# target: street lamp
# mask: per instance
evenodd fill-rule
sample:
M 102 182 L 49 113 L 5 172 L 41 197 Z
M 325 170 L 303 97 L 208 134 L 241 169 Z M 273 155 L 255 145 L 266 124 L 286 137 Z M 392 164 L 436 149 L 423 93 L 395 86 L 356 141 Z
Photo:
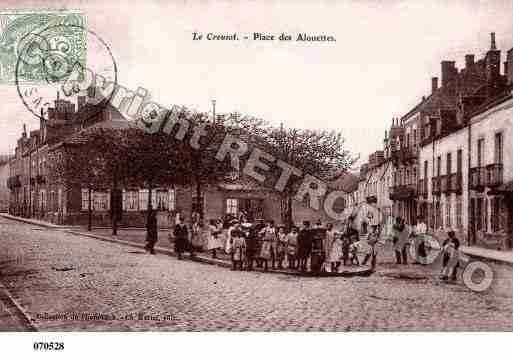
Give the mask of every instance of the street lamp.
M 212 100 L 213 112 L 213 123 L 215 126 L 216 118 L 216 111 L 215 113 L 216 100 L 214 99 Z

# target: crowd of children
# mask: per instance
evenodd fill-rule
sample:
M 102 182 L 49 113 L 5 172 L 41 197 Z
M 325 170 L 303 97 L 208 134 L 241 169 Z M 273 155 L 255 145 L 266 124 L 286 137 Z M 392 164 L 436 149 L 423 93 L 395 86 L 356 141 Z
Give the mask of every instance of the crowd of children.
M 366 256 L 361 264 L 367 264 L 368 260 L 372 258 L 370 264 L 374 268 L 376 264 L 376 252 L 375 247 L 378 237 L 377 226 L 362 240 L 353 223 L 353 217 L 345 225 L 345 230 L 335 230 L 332 224 L 328 223 L 325 227 L 319 221 L 312 227 L 309 221 L 304 221 L 301 228 L 293 226 L 288 230 L 282 226 L 277 227 L 272 220 L 265 222 L 261 220 L 255 224 L 245 223 L 233 218 L 227 221 L 215 220 L 210 220 L 208 228 L 206 249 L 212 252 L 212 257 L 216 258 L 219 250 L 221 250 L 231 255 L 234 270 L 241 269 L 253 270 L 254 266 L 267 270 L 271 267 L 273 269 L 288 269 L 306 271 L 311 260 L 314 231 L 320 229 L 323 234 L 322 247 L 323 269 L 328 272 L 338 272 L 341 265 L 360 265 L 358 254 L 363 252 Z

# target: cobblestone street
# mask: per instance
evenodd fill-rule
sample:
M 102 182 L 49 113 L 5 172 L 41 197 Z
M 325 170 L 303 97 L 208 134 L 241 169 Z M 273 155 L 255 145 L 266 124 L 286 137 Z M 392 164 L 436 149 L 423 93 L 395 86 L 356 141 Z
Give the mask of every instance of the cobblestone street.
M 272 331 L 285 330 L 303 331 L 394 330 L 513 330 L 513 267 L 493 265 L 497 276 L 495 285 L 486 293 L 474 293 L 461 284 L 445 284 L 437 279 L 437 267 L 406 266 L 400 267 L 392 263 L 390 253 L 382 254 L 378 260 L 378 272 L 369 277 L 337 278 L 310 278 L 278 274 L 247 272 L 234 272 L 221 267 L 193 262 L 159 254 L 155 256 L 147 255 L 139 249 L 0 218 L 0 280 L 30 316 L 35 319 L 36 326 L 42 331 L 71 330 L 105 331 L 148 330 L 236 330 Z

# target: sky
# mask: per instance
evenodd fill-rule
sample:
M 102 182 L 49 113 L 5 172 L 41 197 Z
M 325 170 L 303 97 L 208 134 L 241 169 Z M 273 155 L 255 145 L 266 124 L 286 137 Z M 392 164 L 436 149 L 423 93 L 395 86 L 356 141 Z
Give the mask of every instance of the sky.
M 202 111 L 209 111 L 215 98 L 217 113 L 235 111 L 264 118 L 272 123 L 293 127 L 336 129 L 345 134 L 347 149 L 362 157 L 360 164 L 374 151 L 382 148 L 384 132 L 390 126 L 392 117 L 400 117 L 420 101 L 421 97 L 429 94 L 432 76 L 440 76 L 440 61 L 453 59 L 458 67 L 463 67 L 465 54 L 474 53 L 479 60 L 490 47 L 490 32 L 496 32 L 496 40 L 504 61 L 507 50 L 513 47 L 513 1 L 319 1 L 315 2 L 297 1 L 100 1 L 83 1 L 3 1 L 0 6 L 5 9 L 67 8 L 83 10 L 89 28 L 101 37 L 110 47 L 118 68 L 118 82 L 130 89 L 145 88 L 152 94 L 152 98 L 163 105 L 184 105 Z M 0 85 L 0 153 L 12 152 L 24 122 L 29 130 L 38 129 L 39 121 L 23 106 L 14 85 Z M 235 33 L 251 36 L 256 32 L 279 35 L 283 32 L 333 35 L 337 42 L 221 41 L 192 41 L 194 31 L 204 33 Z

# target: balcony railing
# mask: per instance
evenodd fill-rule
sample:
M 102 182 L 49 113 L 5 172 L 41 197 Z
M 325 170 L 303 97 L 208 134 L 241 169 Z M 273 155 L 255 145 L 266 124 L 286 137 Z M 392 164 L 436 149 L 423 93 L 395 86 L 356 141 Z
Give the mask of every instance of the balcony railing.
M 406 164 L 413 161 L 417 158 L 417 154 L 415 150 L 413 148 L 409 147 L 405 147 L 400 150 L 400 156 L 401 162 L 405 163 Z
M 449 180 L 449 176 L 447 175 L 443 175 L 439 177 L 440 185 L 440 192 L 446 194 L 450 192 Z
M 449 176 L 449 191 L 454 193 L 461 194 L 462 192 L 462 174 L 460 173 L 454 173 Z
M 441 190 L 440 185 L 440 177 L 432 177 L 432 194 L 435 195 L 440 195 Z
M 481 191 L 483 190 L 486 184 L 486 171 L 485 167 L 475 167 L 470 169 L 470 188 L 474 190 Z
M 487 166 L 486 167 L 487 176 L 486 185 L 489 187 L 493 188 L 499 186 L 503 183 L 503 167 L 502 163 L 494 163 L 496 164 L 491 164 Z
M 8 177 L 7 182 L 7 187 L 12 190 L 13 190 L 16 188 L 21 187 L 21 182 L 19 174 L 14 176 L 12 176 Z
M 417 191 L 419 195 L 425 198 L 429 197 L 428 196 L 428 190 L 427 181 L 424 179 L 422 179 L 418 181 L 418 187 Z
M 389 196 L 391 200 L 403 200 L 412 199 L 416 197 L 417 195 L 417 189 L 415 184 L 410 184 L 406 185 L 402 185 L 390 187 L 390 189 Z

